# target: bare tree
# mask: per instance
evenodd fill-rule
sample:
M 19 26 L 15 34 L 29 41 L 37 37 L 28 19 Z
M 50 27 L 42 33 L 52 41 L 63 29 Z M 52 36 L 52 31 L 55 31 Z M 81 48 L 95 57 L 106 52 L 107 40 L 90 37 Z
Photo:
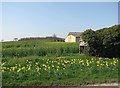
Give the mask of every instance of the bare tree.
M 56 38 L 58 36 L 55 34 L 53 34 L 53 38 Z

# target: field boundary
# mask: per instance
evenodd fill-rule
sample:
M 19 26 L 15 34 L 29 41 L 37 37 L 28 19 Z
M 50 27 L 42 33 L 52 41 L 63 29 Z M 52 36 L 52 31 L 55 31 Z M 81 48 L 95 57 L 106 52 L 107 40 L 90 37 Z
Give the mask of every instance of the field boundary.
M 35 86 L 2 86 L 2 88 L 120 88 L 120 85 L 119 87 L 118 83 L 104 83 L 100 84 L 96 84 L 84 85 L 55 85 L 51 86 L 53 85 L 47 86 L 42 86 L 44 85 L 38 86 L 39 85 Z

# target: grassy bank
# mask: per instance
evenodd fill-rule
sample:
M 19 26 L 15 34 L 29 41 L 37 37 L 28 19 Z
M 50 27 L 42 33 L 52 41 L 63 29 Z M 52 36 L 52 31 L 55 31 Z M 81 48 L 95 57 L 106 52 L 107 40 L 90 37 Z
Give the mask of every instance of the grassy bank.
M 17 42 L 13 42 L 3 43 L 3 54 L 2 65 L 2 69 L 3 75 L 2 73 L 3 78 L 2 80 L 3 86 L 18 85 L 82 85 L 87 84 L 102 83 L 106 83 L 117 82 L 118 80 L 118 59 L 116 58 L 109 59 L 109 58 L 99 58 L 82 55 L 78 54 L 78 43 L 65 43 L 55 42 L 27 41 L 19 41 Z
M 36 40 L 31 41 L 33 40 L 29 41 L 31 40 L 27 41 L 21 41 L 7 43 L 9 42 L 6 43 L 3 43 L 3 51 L 2 53 L 3 57 L 23 57 L 32 55 L 36 56 L 40 56 L 55 55 L 59 56 L 61 55 L 65 55 L 71 53 L 78 53 L 79 51 L 79 43 L 72 43 L 56 42 L 49 42 L 41 41 L 43 42 Z

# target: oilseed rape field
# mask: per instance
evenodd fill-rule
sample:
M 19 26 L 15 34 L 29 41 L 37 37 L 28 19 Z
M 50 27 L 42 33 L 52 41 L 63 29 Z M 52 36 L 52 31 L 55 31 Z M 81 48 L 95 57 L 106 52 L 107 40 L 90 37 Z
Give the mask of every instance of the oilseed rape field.
M 99 83 L 113 83 L 118 81 L 118 59 L 116 58 L 110 58 L 94 57 L 88 56 L 81 54 L 79 54 L 79 43 L 74 43 L 54 42 L 42 41 L 36 40 L 32 41 L 28 40 L 30 41 L 21 41 L 7 42 L 3 43 L 2 62 L 0 63 L 2 67 L 2 70 L 0 74 L 2 74 L 2 85 L 5 86 L 10 86 L 17 85 L 15 86 L 35 85 L 83 85 Z

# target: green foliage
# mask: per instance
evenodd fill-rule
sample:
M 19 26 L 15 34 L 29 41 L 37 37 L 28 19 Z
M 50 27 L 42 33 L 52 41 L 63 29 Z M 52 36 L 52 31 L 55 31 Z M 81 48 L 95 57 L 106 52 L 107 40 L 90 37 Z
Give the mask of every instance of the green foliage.
M 63 55 L 70 53 L 78 53 L 79 51 L 79 43 L 71 43 L 55 42 L 41 42 L 38 40 L 39 41 L 33 40 L 35 41 L 23 41 L 3 43 L 3 47 L 2 51 L 3 51 L 2 53 L 3 57 L 23 57 L 31 55 L 44 56 L 50 55 L 54 55 L 58 56 Z
M 95 58 L 87 56 L 76 54 L 71 54 L 68 56 L 62 56 L 58 57 L 54 56 L 48 57 L 50 56 L 29 56 L 20 58 L 16 57 L 12 58 L 11 57 L 3 58 L 2 68 L 3 76 L 3 81 L 2 79 L 3 86 L 11 86 L 15 85 L 17 86 L 22 85 L 20 86 L 30 85 L 28 86 L 35 85 L 79 85 L 99 83 L 106 82 L 117 82 L 118 78 L 118 59 L 116 58 L 111 59 L 107 58 Z
M 118 78 L 118 59 L 116 58 L 111 59 L 105 58 L 94 58 L 89 56 L 83 55 L 78 54 L 79 43 L 72 43 L 52 42 L 35 40 L 29 41 L 23 41 L 5 42 L 3 43 L 2 54 L 3 56 L 1 65 L 2 67 L 2 85 L 5 86 L 12 86 L 17 85 L 15 86 L 36 85 L 34 86 L 41 85 L 81 85 L 98 83 L 107 82 L 117 82 Z M 95 38 L 91 35 L 93 39 Z
M 120 48 L 120 25 L 116 25 L 108 28 L 104 28 L 96 31 L 94 31 L 90 29 L 85 31 L 82 35 L 83 40 L 88 43 L 88 44 L 90 48 L 89 52 L 91 55 L 95 55 L 105 57 L 120 57 L 120 50 L 119 52 Z

